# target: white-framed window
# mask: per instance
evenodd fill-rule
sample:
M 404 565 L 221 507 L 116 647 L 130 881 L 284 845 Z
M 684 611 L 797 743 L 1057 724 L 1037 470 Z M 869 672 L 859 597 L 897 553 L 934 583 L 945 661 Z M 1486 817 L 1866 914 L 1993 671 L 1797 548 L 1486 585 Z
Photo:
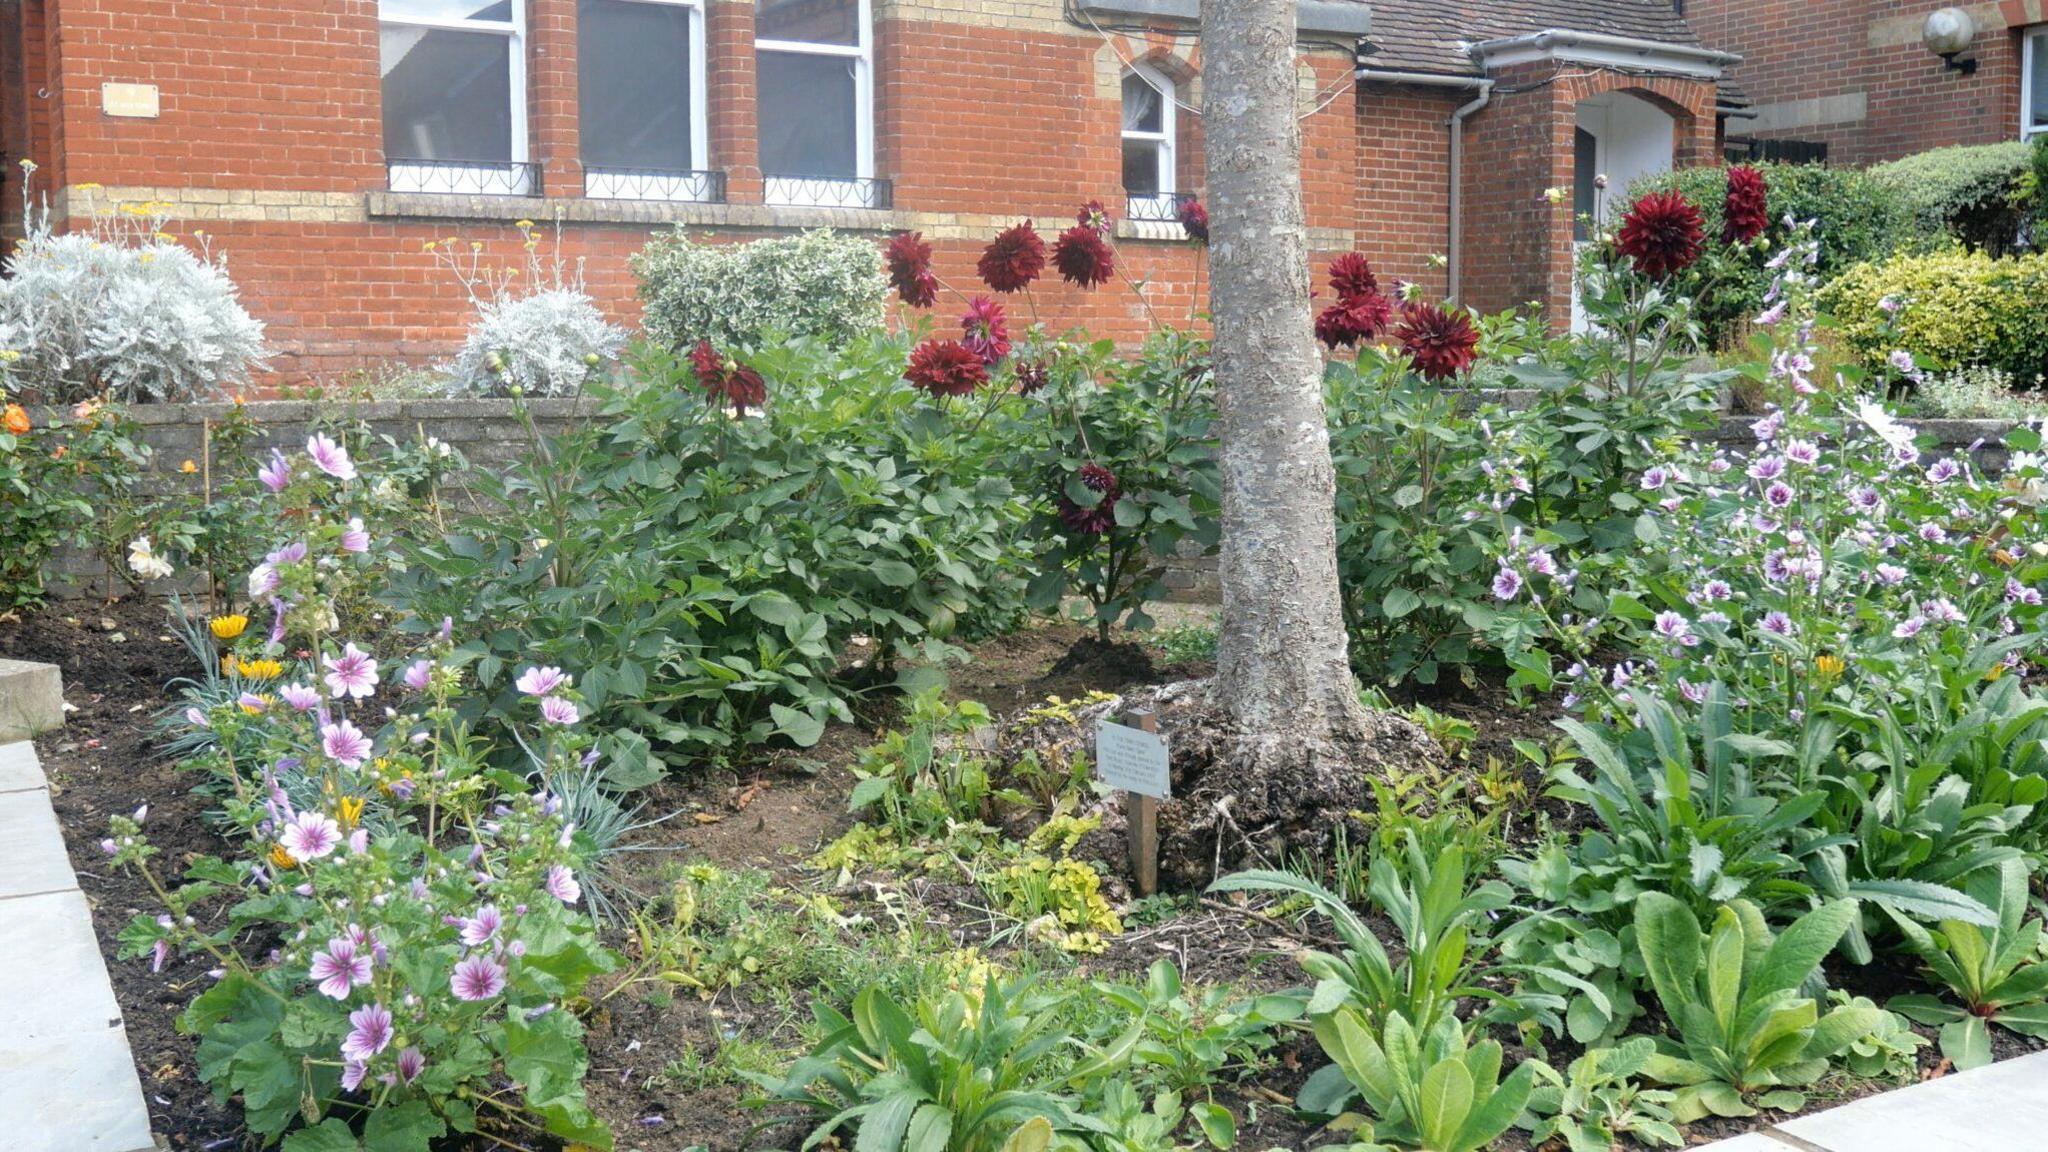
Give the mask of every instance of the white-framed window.
M 406 192 L 459 192 L 524 195 L 536 190 L 528 162 L 524 0 L 379 0 L 384 146 L 392 190 Z
M 700 0 L 578 0 L 579 134 L 587 197 L 665 200 L 707 200 L 717 198 L 717 180 L 708 170 L 707 92 L 703 8 Z
M 2038 25 L 2023 31 L 2021 103 L 2021 138 L 2028 139 L 2048 133 L 2048 25 Z
M 765 199 L 776 204 L 881 207 L 885 201 L 874 176 L 872 30 L 871 0 L 759 0 L 756 10 L 756 77 L 760 167 L 765 180 Z
M 1139 64 L 1123 75 L 1121 94 L 1122 177 L 1128 200 L 1128 216 L 1172 220 L 1176 210 L 1176 84 L 1154 68 Z

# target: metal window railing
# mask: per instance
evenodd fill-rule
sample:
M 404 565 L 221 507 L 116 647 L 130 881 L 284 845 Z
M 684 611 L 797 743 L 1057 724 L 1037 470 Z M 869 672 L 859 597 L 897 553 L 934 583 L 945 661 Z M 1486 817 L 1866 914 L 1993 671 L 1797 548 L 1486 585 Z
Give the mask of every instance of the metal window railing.
M 769 175 L 765 179 L 764 198 L 768 204 L 791 206 L 845 207 L 873 209 L 889 209 L 894 201 L 890 180 L 877 178 L 786 176 Z
M 1188 193 L 1127 194 L 1125 219 L 1136 222 L 1179 223 L 1182 208 L 1197 199 L 1195 195 Z
M 541 165 L 529 162 L 470 162 L 398 158 L 387 161 L 388 188 L 395 192 L 448 193 L 478 195 L 528 196 L 539 195 L 541 187 Z
M 584 169 L 584 195 L 591 198 L 656 201 L 723 202 L 726 197 L 726 173 L 720 170 L 637 168 L 585 164 Z

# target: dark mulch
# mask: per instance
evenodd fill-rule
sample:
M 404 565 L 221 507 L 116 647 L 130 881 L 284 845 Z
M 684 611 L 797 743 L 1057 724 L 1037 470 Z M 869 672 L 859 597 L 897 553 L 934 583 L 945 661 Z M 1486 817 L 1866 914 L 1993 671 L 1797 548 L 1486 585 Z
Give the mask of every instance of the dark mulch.
M 154 718 L 165 706 L 164 684 L 194 671 L 190 656 L 168 630 L 164 603 L 134 600 L 113 604 L 75 603 L 0 622 L 0 656 L 58 664 L 63 671 L 66 700 L 75 707 L 63 729 L 36 741 L 71 858 L 88 901 L 127 1029 L 154 1129 L 176 1149 L 216 1149 L 238 1146 L 243 1135 L 240 1108 L 215 1103 L 194 1067 L 195 1039 L 178 1034 L 173 1023 L 186 1004 L 210 983 L 200 958 L 173 959 L 160 974 L 152 974 L 145 960 L 116 961 L 118 931 L 138 912 L 159 912 L 154 896 L 140 879 L 108 870 L 98 846 L 111 815 L 149 804 L 147 830 L 162 868 L 176 873 L 190 856 L 219 853 L 226 847 L 200 819 L 209 803 L 190 792 L 194 782 L 156 754 Z

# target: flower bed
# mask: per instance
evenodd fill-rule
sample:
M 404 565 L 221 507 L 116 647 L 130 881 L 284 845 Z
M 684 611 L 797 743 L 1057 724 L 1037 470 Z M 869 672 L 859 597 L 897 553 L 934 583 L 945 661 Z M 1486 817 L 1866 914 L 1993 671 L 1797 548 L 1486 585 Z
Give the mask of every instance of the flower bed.
M 2030 903 L 2047 843 L 2048 707 L 2036 685 L 2048 564 L 2040 432 L 2023 426 L 1946 449 L 1816 362 L 1812 231 L 1764 217 L 1755 176 L 1729 178 L 1723 247 L 1771 272 L 1753 361 L 1698 375 L 1690 305 L 1669 290 L 1707 250 L 1698 208 L 1677 194 L 1646 197 L 1582 257 L 1589 334 L 1553 339 L 1534 317 L 1474 317 L 1381 282 L 1362 256 L 1336 262 L 1322 315 L 1347 617 L 1363 696 L 1408 757 L 1335 798 L 1327 828 L 1270 827 L 1223 782 L 1183 770 L 1160 810 L 1180 890 L 1144 896 L 1126 886 L 1123 801 L 1091 780 L 1093 727 L 1141 700 L 1172 730 L 1217 642 L 1205 622 L 1150 632 L 1166 556 L 1216 537 L 1212 382 L 1202 340 L 1167 328 L 1134 353 L 1013 323 L 1005 301 L 1047 271 L 1091 290 L 1118 280 L 1114 230 L 1096 204 L 1049 240 L 1022 224 L 993 242 L 974 297 L 937 280 L 921 237 L 896 237 L 881 257 L 900 302 L 919 310 L 961 296 L 957 339 L 913 315 L 904 334 L 637 349 L 626 373 L 567 412 L 512 398 L 510 453 L 481 468 L 423 427 L 380 441 L 358 421 L 318 421 L 273 447 L 237 407 L 220 412 L 219 500 L 149 502 L 118 461 L 143 435 L 120 410 L 79 409 L 57 434 L 90 454 L 101 552 L 144 585 L 202 571 L 209 610 L 171 602 L 167 641 L 140 607 L 93 631 L 38 616 L 20 635 L 57 648 L 88 689 L 143 678 L 87 712 L 92 736 L 51 746 L 73 848 L 107 887 L 100 925 L 150 1056 L 179 1131 L 309 1152 L 853 1144 L 865 1152 L 1307 1146 L 1412 1149 L 1665 1146 L 2035 1047 L 2048 1032 L 2048 954 Z M 1725 421 L 1718 396 L 1739 379 L 1773 406 L 1759 422 Z M 180 765 L 177 785 L 143 763 L 152 742 Z

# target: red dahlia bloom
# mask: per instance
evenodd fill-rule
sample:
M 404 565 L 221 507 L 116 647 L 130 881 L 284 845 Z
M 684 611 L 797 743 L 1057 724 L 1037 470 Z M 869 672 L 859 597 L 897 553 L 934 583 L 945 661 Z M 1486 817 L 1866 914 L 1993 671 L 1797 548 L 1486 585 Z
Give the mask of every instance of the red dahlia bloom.
M 731 407 L 742 412 L 749 408 L 759 408 L 765 403 L 765 382 L 758 372 L 728 359 L 715 351 L 708 339 L 700 341 L 689 356 L 699 384 L 707 394 L 720 401 L 721 405 Z
M 997 293 L 1010 293 L 1026 287 L 1041 274 L 1046 262 L 1045 244 L 1035 230 L 1029 219 L 1000 232 L 986 249 L 978 264 L 978 270 L 985 283 Z
M 1423 302 L 1404 306 L 1402 320 L 1396 333 L 1404 351 L 1411 358 L 1418 373 L 1431 380 L 1443 380 L 1458 376 L 1468 370 L 1475 359 L 1479 334 L 1464 311 L 1453 311 Z
M 1748 165 L 1730 167 L 1727 172 L 1727 188 L 1723 214 L 1723 242 L 1730 244 L 1747 244 L 1763 232 L 1768 225 L 1767 184 L 1762 171 Z
M 1006 325 L 1006 318 L 1003 306 L 991 297 L 977 296 L 971 300 L 967 313 L 962 318 L 963 337 L 961 343 L 980 358 L 985 366 L 992 366 L 1009 353 L 1011 346 Z
M 1206 244 L 1209 240 L 1209 212 L 1199 199 L 1191 199 L 1182 203 L 1178 212 L 1179 220 L 1189 237 L 1197 242 Z
M 1052 259 L 1062 277 L 1084 289 L 1109 281 L 1114 273 L 1114 254 L 1100 232 L 1085 225 L 1078 225 L 1063 232 L 1055 244 Z
M 1050 367 L 1045 359 L 1034 357 L 1029 359 L 1021 359 L 1013 363 L 1016 387 L 1019 394 L 1029 396 L 1043 390 L 1050 381 Z
M 1629 257 L 1638 271 L 1653 278 L 1662 278 L 1690 266 L 1702 255 L 1704 238 L 1701 214 L 1680 193 L 1672 192 L 1646 194 L 1631 207 L 1624 219 L 1617 240 L 1618 251 Z
M 1379 291 L 1377 279 L 1368 260 L 1359 253 L 1346 253 L 1334 258 L 1328 270 L 1330 284 L 1340 300 L 1348 298 L 1377 295 Z
M 989 380 L 986 367 L 980 357 L 958 341 L 929 339 L 913 351 L 905 377 L 915 386 L 934 396 L 962 396 L 970 394 Z
M 1091 463 L 1081 466 L 1077 477 L 1083 486 L 1102 494 L 1101 500 L 1091 507 L 1083 507 L 1063 494 L 1058 499 L 1058 515 L 1069 529 L 1079 534 L 1100 535 L 1110 532 L 1115 526 L 1114 509 L 1121 496 L 1120 486 L 1114 474 L 1098 464 Z
M 1315 333 L 1318 339 L 1333 350 L 1371 340 L 1385 330 L 1391 319 L 1392 306 L 1386 297 L 1373 293 L 1343 297 L 1323 310 L 1315 320 Z
M 1077 225 L 1090 228 L 1105 236 L 1111 232 L 1114 223 L 1100 200 L 1092 200 L 1081 207 L 1077 215 Z
M 935 303 L 938 284 L 935 274 L 931 271 L 932 247 L 918 232 L 905 232 L 893 237 L 884 251 L 891 283 L 903 301 L 913 307 L 928 307 Z

